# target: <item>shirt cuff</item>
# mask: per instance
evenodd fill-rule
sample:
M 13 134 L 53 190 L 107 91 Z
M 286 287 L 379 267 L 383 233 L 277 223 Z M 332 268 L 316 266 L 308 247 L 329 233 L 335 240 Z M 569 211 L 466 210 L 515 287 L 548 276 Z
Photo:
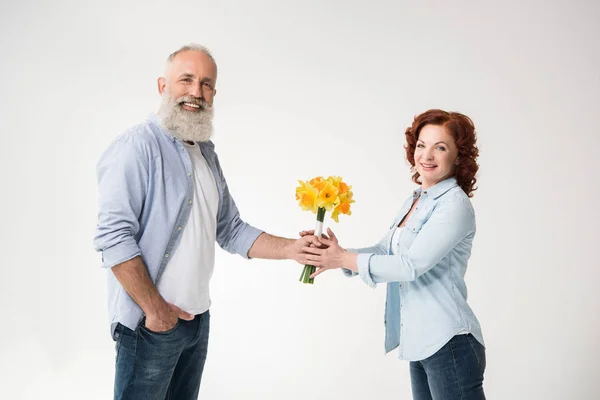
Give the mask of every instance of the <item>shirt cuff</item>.
M 365 284 L 366 284 L 370 287 L 375 288 L 376 284 L 373 280 L 370 273 L 369 268 L 370 259 L 374 254 L 363 253 L 357 255 L 358 274 Z
M 345 268 L 342 268 L 342 273 L 347 277 L 352 277 L 358 275 L 358 273 Z
M 136 257 L 141 255 L 141 250 L 137 244 L 134 240 L 130 240 L 118 244 L 114 246 L 107 248 L 102 251 L 102 266 L 105 268 L 111 268 L 115 266 L 130 260 Z
M 254 227 L 248 225 L 244 233 L 241 246 L 242 250 L 239 254 L 243 257 L 247 259 L 251 259 L 248 254 L 254 243 L 257 239 L 264 231 Z

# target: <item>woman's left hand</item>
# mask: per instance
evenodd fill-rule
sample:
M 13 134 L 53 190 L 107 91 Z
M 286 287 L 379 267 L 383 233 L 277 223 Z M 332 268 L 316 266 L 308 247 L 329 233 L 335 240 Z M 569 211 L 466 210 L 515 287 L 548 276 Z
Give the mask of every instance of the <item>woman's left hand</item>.
M 323 238 L 319 238 L 319 241 L 329 247 L 326 248 L 308 247 L 304 247 L 303 250 L 306 254 L 306 258 L 309 264 L 318 268 L 316 272 L 309 277 L 313 278 L 326 271 L 326 270 L 343 268 L 348 261 L 347 256 L 350 254 L 340 246 L 336 241 Z

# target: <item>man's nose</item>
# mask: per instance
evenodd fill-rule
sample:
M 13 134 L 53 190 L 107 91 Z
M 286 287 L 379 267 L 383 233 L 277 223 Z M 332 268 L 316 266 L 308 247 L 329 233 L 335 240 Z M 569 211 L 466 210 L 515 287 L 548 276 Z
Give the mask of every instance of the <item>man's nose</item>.
M 202 88 L 201 84 L 193 84 L 195 85 L 191 85 L 188 92 L 189 95 L 197 99 L 202 98 L 203 100 Z

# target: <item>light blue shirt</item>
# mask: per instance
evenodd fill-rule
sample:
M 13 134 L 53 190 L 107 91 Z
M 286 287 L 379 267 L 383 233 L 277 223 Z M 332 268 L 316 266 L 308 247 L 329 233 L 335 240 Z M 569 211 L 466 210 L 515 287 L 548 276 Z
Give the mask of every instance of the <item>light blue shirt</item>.
M 181 141 L 162 128 L 156 115 L 151 115 L 146 121 L 128 130 L 117 138 L 102 155 L 97 166 L 97 174 L 99 198 L 99 211 L 94 243 L 96 250 L 102 252 L 102 264 L 104 268 L 110 268 L 140 255 L 154 284 L 158 282 L 179 240 L 189 217 L 193 199 L 193 168 L 189 155 Z M 202 154 L 214 176 L 219 195 L 217 218 L 217 242 L 226 251 L 248 257 L 248 251 L 262 231 L 251 226 L 244 222 L 229 191 L 212 142 L 199 143 Z M 108 273 L 108 304 L 112 335 L 118 322 L 134 331 L 143 316 L 143 311 L 126 292 L 112 273 Z
M 399 359 L 414 361 L 422 360 L 432 355 L 445 345 L 453 336 L 463 332 L 469 332 L 484 346 L 480 324 L 467 302 L 467 289 L 464 278 L 476 230 L 474 211 L 470 199 L 457 184 L 455 178 L 449 178 L 424 191 L 417 189 L 405 203 L 383 239 L 372 247 L 347 250 L 358 253 L 358 274 L 367 285 L 374 287 L 379 283 L 387 283 L 385 318 L 386 333 L 385 340 L 385 353 L 399 347 Z M 398 244 L 392 243 L 392 234 L 420 195 L 420 200 L 404 227 Z M 346 275 L 357 275 L 347 270 L 343 270 Z

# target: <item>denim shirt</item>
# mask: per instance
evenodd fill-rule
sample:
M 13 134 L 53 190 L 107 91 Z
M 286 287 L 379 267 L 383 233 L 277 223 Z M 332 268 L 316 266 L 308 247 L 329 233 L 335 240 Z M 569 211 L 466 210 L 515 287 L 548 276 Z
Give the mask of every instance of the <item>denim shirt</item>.
M 117 138 L 102 155 L 97 165 L 97 174 L 99 198 L 99 210 L 94 242 L 95 249 L 102 252 L 102 267 L 109 268 L 141 255 L 152 282 L 157 284 L 179 240 L 189 217 L 193 199 L 193 172 L 191 160 L 181 141 L 162 128 L 156 115 L 151 115 L 146 121 L 128 130 Z M 244 222 L 229 191 L 212 142 L 199 143 L 202 154 L 214 176 L 219 195 L 217 217 L 217 242 L 226 251 L 248 257 L 248 251 L 262 231 L 251 226 Z M 112 336 L 118 322 L 134 331 L 143 317 L 143 311 L 126 292 L 112 273 L 108 273 L 108 305 Z
M 441 348 L 455 335 L 464 332 L 470 333 L 484 346 L 480 324 L 467 302 L 467 290 L 464 278 L 476 228 L 474 211 L 469 198 L 457 184 L 455 178 L 449 178 L 425 190 L 418 189 L 406 201 L 382 240 L 372 247 L 347 250 L 358 253 L 358 274 L 343 270 L 347 276 L 358 275 L 368 286 L 375 287 L 377 283 L 387 283 L 385 315 L 385 353 L 399 347 L 399 359 L 414 361 L 422 360 L 432 355 Z M 397 226 L 410 210 L 415 200 L 420 197 L 419 202 L 406 222 L 396 250 L 392 251 L 392 236 Z

